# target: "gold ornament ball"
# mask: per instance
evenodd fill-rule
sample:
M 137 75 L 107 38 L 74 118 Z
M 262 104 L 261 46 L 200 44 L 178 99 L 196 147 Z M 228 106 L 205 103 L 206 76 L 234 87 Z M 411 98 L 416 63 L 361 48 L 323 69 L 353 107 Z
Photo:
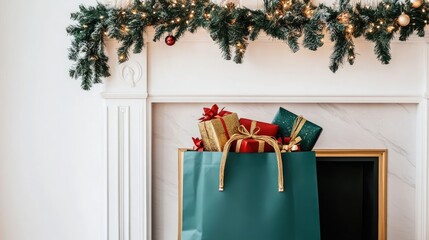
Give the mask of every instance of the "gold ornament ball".
M 418 8 L 419 7 L 423 4 L 423 0 L 410 0 L 411 4 L 412 2 L 412 7 L 414 8 Z
M 398 17 L 398 21 L 397 19 L 399 25 L 403 27 L 407 26 L 410 22 L 410 18 L 407 14 L 403 13 Z

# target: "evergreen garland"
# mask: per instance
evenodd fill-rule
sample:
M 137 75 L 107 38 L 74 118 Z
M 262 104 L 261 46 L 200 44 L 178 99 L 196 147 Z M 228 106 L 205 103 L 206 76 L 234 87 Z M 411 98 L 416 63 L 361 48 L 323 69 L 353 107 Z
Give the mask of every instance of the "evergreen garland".
M 115 9 L 99 4 L 89 7 L 81 6 L 79 11 L 71 14 L 71 19 L 78 23 L 68 27 L 66 32 L 73 37 L 68 58 L 75 63 L 70 70 L 70 77 L 81 80 L 81 88 L 88 90 L 95 84 L 102 82 L 101 78 L 110 76 L 108 62 L 104 47 L 106 38 L 118 40 L 121 44 L 117 52 L 119 62 L 122 63 L 128 60 L 130 49 L 134 53 L 141 53 L 145 43 L 144 34 L 146 27 L 155 27 L 154 41 L 158 41 L 166 34 L 173 34 L 177 41 L 187 32 L 193 33 L 199 28 L 206 29 L 214 41 L 218 44 L 224 58 L 241 64 L 249 42 L 256 40 L 260 32 L 264 31 L 269 37 L 284 41 L 294 53 L 300 49 L 299 39 L 303 36 L 303 47 L 314 51 L 322 46 L 325 33 L 329 33 L 329 38 L 334 44 L 329 68 L 335 73 L 345 60 L 353 64 L 356 57 L 353 39 L 360 37 L 375 43 L 374 52 L 381 63 L 388 64 L 391 58 L 390 51 L 390 43 L 395 34 L 399 34 L 399 40 L 404 41 L 415 32 L 421 37 L 425 34 L 424 28 L 428 24 L 429 16 L 427 11 L 429 4 L 423 1 L 419 7 L 407 1 L 385 0 L 373 7 L 360 4 L 352 6 L 348 0 L 341 1 L 338 7 L 330 7 L 323 4 L 316 6 L 309 0 L 264 0 L 264 10 L 252 10 L 229 3 L 225 6 L 220 6 L 208 0 L 159 0 L 145 1 L 135 0 L 133 4 L 125 9 Z M 412 21 L 406 26 L 399 26 L 398 19 L 402 12 L 407 14 Z

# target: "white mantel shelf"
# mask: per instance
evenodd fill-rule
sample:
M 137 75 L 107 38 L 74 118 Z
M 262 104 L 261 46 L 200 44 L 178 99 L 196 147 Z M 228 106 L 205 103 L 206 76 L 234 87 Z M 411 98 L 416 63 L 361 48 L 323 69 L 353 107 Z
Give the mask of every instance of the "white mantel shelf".
M 257 103 L 333 103 L 419 103 L 423 100 L 428 98 L 427 94 L 412 96 L 280 96 L 270 96 L 248 95 L 238 95 L 234 96 L 230 95 L 219 96 L 201 95 L 186 96 L 176 95 L 159 95 L 149 96 L 148 94 L 140 93 L 121 93 L 103 92 L 102 97 L 106 99 L 149 99 L 150 102 L 155 103 L 184 103 L 207 102 L 211 102 L 226 103 L 230 102 Z
M 171 48 L 160 42 L 148 42 L 142 54 L 132 55 L 129 62 L 117 66 L 113 56 L 110 61 L 112 77 L 105 80 L 105 92 L 101 94 L 106 103 L 105 123 L 107 175 L 106 190 L 108 209 L 104 220 L 106 240 L 172 240 L 174 239 L 156 239 L 151 230 L 159 231 L 160 226 L 154 225 L 152 216 L 154 191 L 153 184 L 158 184 L 152 163 L 154 154 L 159 154 L 156 144 L 160 142 L 159 136 L 153 136 L 154 132 L 165 127 L 153 123 L 154 119 L 160 119 L 156 111 L 162 111 L 162 106 L 179 105 L 181 109 L 206 103 L 255 104 L 307 104 L 311 109 L 311 104 L 333 105 L 346 104 L 345 108 L 352 106 L 361 106 L 361 112 L 369 103 L 378 107 L 389 106 L 399 110 L 403 105 L 405 110 L 416 109 L 416 113 L 413 117 L 415 150 L 409 154 L 415 156 L 414 177 L 411 184 L 415 186 L 414 226 L 409 235 L 418 240 L 428 240 L 428 202 L 427 198 L 428 178 L 428 146 L 429 38 L 419 38 L 414 36 L 407 42 L 392 41 L 392 65 L 382 65 L 376 60 L 372 51 L 373 45 L 362 40 L 357 41 L 357 51 L 362 55 L 357 58 L 355 65 L 350 67 L 346 65 L 335 74 L 327 70 L 330 51 L 329 44 L 316 53 L 305 50 L 292 56 L 285 44 L 262 35 L 256 42 L 251 42 L 244 64 L 240 65 L 222 60 L 219 48 L 214 44 L 206 32 L 200 31 L 196 34 L 188 34 Z M 115 55 L 116 43 L 110 40 L 107 50 L 110 57 Z M 388 224 L 396 224 L 397 220 L 388 217 Z M 391 234 L 388 239 L 395 239 L 394 229 L 390 228 Z M 154 32 L 149 31 L 146 39 L 150 40 Z M 161 199 L 169 204 L 175 199 Z M 189 122 L 186 118 L 178 121 Z M 228 86 L 225 91 L 221 86 Z M 157 164 L 164 159 L 157 159 Z M 209 89 L 200 86 L 210 86 Z M 212 71 L 213 67 L 219 71 Z M 260 79 L 265 80 L 262 85 Z M 188 133 L 189 129 L 183 129 Z

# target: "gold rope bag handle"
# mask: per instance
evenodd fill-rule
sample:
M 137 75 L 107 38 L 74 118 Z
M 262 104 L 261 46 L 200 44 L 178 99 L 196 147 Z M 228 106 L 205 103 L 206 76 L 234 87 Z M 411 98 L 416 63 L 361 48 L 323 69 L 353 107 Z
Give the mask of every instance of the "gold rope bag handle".
M 238 134 L 234 134 L 225 144 L 221 160 L 219 176 L 219 191 L 224 191 L 224 174 L 226 163 L 228 153 L 232 143 L 237 140 L 244 139 L 248 139 L 263 140 L 274 148 L 277 160 L 278 170 L 278 186 L 279 192 L 284 192 L 283 166 L 281 152 L 277 141 L 271 137 L 265 136 L 255 135 L 260 131 L 253 126 L 252 125 L 250 133 L 242 124 L 238 129 L 239 133 Z

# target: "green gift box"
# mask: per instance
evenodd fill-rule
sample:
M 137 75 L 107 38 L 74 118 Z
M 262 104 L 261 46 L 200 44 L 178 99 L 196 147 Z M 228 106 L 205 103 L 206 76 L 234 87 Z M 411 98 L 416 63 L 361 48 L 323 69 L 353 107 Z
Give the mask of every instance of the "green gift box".
M 281 107 L 280 107 L 272 123 L 278 125 L 279 127 L 278 133 L 279 137 L 289 137 L 293 135 L 298 136 L 302 139 L 300 142 L 300 146 L 302 151 L 311 151 L 316 143 L 322 131 L 321 127 Z

